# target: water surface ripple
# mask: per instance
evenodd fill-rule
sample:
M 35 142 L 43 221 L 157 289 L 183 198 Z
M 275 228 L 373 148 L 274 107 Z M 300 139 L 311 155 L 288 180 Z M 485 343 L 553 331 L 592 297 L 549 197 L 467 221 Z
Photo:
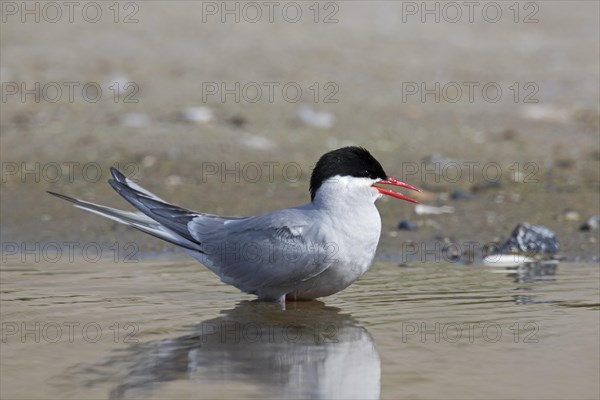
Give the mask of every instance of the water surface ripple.
M 358 282 L 337 295 L 318 301 L 281 305 L 257 302 L 222 283 L 202 266 L 186 260 L 177 262 L 147 261 L 131 264 L 89 264 L 85 263 L 24 265 L 4 263 L 1 276 L 2 326 L 1 397 L 60 398 L 410 398 L 599 398 L 599 265 L 587 264 L 562 264 L 550 274 L 538 276 L 515 270 L 497 271 L 486 267 L 437 264 L 402 267 L 380 261 Z

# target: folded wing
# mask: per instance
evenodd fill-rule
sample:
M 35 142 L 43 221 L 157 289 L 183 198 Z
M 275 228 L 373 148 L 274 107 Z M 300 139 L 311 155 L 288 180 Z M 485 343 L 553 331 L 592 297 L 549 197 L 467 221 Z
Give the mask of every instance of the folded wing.
M 122 223 L 186 249 L 188 253 L 203 263 L 225 282 L 249 293 L 259 293 L 262 288 L 292 286 L 296 283 L 314 277 L 328 268 L 331 264 L 326 255 L 328 243 L 322 232 L 318 231 L 316 222 L 320 217 L 310 205 L 276 211 L 253 217 L 231 217 L 208 214 L 190 210 L 169 203 L 133 182 L 113 167 L 111 171 L 114 178 L 108 181 L 114 189 L 140 212 L 129 212 L 88 202 L 51 192 L 55 196 L 71 202 L 77 207 Z

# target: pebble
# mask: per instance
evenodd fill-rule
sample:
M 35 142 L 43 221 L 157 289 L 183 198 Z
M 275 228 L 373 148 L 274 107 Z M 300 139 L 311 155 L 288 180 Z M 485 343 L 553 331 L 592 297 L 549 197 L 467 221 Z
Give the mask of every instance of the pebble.
M 170 186 L 174 186 L 179 185 L 183 183 L 183 180 L 181 176 L 175 175 L 169 175 L 166 180 L 166 184 Z
M 138 128 L 147 126 L 149 123 L 149 118 L 146 114 L 140 113 L 130 113 L 122 116 L 121 121 L 121 125 L 127 127 L 133 127 Z
M 510 196 L 511 201 L 515 203 L 517 203 L 521 201 L 522 199 L 522 195 L 518 193 L 512 193 Z
M 439 166 L 442 170 L 446 165 L 450 164 L 454 164 L 459 165 L 458 161 L 455 160 L 447 157 L 445 157 L 439 154 L 433 154 L 422 159 L 422 162 L 426 164 L 428 166 Z
M 201 124 L 205 124 L 213 121 L 214 117 L 213 113 L 211 109 L 205 106 L 201 106 L 199 107 L 190 107 L 183 110 L 182 115 L 183 120 L 187 122 Z
M 142 160 L 142 166 L 147 168 L 151 167 L 156 163 L 157 159 L 156 157 L 151 155 L 146 155 L 148 156 L 144 156 Z
M 132 87 L 127 85 L 136 85 L 127 75 L 121 74 L 108 77 L 104 82 L 104 87 L 103 89 L 112 94 L 118 94 L 119 97 L 126 96 L 132 92 Z
M 571 222 L 580 220 L 580 215 L 577 211 L 570 209 L 565 209 L 562 214 L 562 219 L 566 221 L 571 221 Z
M 233 126 L 240 128 L 247 124 L 248 120 L 244 116 L 240 115 L 237 115 L 232 117 L 228 120 Z
M 248 147 L 259 150 L 270 150 L 275 148 L 276 146 L 275 142 L 274 142 L 268 138 L 263 136 L 257 135 L 245 134 L 240 140 L 241 143 Z
M 434 215 L 446 214 L 450 214 L 454 213 L 454 207 L 450 206 L 443 206 L 439 207 L 423 205 L 424 204 L 419 204 L 415 206 L 415 212 L 419 215 L 433 214 Z
M 522 108 L 522 115 L 527 119 L 538 121 L 558 123 L 564 123 L 570 121 L 570 114 L 568 110 L 564 108 L 560 108 L 555 106 L 538 104 L 532 104 Z
M 587 222 L 580 227 L 580 231 L 585 231 L 598 230 L 600 227 L 600 215 L 590 217 Z
M 408 220 L 401 220 L 398 224 L 397 229 L 402 230 L 408 230 L 410 231 L 415 230 L 417 229 L 417 225 Z
M 512 141 L 516 139 L 519 135 L 517 131 L 511 128 L 507 128 L 503 130 L 502 130 L 499 135 L 502 140 L 508 141 Z
M 453 192 L 452 193 L 450 197 L 451 199 L 456 201 L 465 200 L 470 200 L 474 198 L 475 196 L 470 192 L 462 191 L 458 190 Z
M 303 123 L 314 127 L 328 129 L 333 127 L 335 123 L 335 117 L 333 114 L 324 112 L 318 112 L 314 110 L 310 107 L 306 105 L 303 105 L 299 107 L 297 114 L 299 120 Z

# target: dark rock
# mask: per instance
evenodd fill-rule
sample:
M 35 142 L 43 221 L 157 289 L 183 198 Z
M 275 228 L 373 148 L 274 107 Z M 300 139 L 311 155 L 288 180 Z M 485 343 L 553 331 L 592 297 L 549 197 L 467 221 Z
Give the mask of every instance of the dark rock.
M 568 158 L 559 158 L 561 159 L 556 159 L 556 165 L 558 168 L 565 169 L 573 169 L 575 166 L 575 160 Z
M 583 224 L 580 228 L 581 231 L 587 231 L 596 230 L 600 228 L 600 215 L 595 215 L 597 216 L 592 216 L 587 222 Z
M 457 190 L 452 193 L 450 197 L 451 197 L 451 199 L 456 201 L 461 200 L 470 200 L 474 198 L 475 197 L 472 193 L 464 191 Z
M 541 225 L 532 225 L 525 223 L 518 225 L 513 231 L 510 238 L 499 248 L 499 253 L 503 254 L 518 253 L 523 253 L 529 256 L 540 254 L 556 254 L 559 250 L 559 244 L 553 231 Z
M 240 115 L 237 115 L 230 118 L 229 121 L 231 124 L 239 128 L 239 127 L 243 127 L 248 122 L 246 118 L 244 116 Z
M 397 229 L 402 230 L 409 230 L 409 231 L 418 229 L 417 228 L 417 225 L 408 220 L 401 220 L 398 224 Z

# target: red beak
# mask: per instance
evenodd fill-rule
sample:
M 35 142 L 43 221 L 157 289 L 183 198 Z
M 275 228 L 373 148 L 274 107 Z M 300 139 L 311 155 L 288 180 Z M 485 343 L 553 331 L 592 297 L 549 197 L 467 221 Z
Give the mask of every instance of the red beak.
M 404 182 L 398 180 L 392 177 L 387 177 L 387 179 L 375 183 L 379 184 L 383 184 L 396 186 L 410 189 L 418 192 L 422 192 L 415 187 Z M 385 188 L 383 188 L 376 186 L 372 186 L 375 188 L 382 194 L 397 198 L 403 200 L 419 204 L 416 200 L 410 198 L 404 195 Z

